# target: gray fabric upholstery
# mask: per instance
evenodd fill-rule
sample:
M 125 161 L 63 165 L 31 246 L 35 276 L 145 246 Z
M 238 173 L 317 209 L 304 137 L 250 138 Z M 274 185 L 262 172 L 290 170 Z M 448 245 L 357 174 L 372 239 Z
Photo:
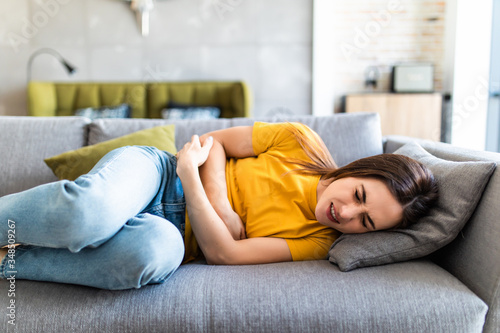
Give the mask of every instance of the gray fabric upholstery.
M 57 180 L 53 173 L 44 163 L 42 159 L 70 150 L 79 148 L 86 144 L 87 138 L 87 125 L 90 121 L 86 118 L 74 117 L 48 118 L 18 117 L 1 117 L 0 126 L 0 196 L 21 191 L 45 183 Z
M 415 261 L 380 267 L 368 268 L 347 273 L 340 272 L 337 267 L 324 260 L 316 261 L 249 266 L 209 266 L 203 263 L 184 265 L 166 283 L 127 291 L 107 291 L 78 286 L 26 281 L 17 281 L 18 314 L 17 331 L 24 332 L 215 332 L 392 332 L 396 333 L 427 332 L 481 332 L 487 308 L 485 304 L 452 275 L 428 261 Z M 7 284 L 2 280 L 0 290 L 4 293 Z M 0 331 L 5 331 L 5 321 L 1 321 Z
M 500 172 L 497 168 L 491 177 L 489 182 L 484 191 L 481 200 L 461 233 L 452 243 L 436 253 L 433 260 L 457 277 L 484 300 L 489 306 L 484 332 L 500 333 L 500 225 L 499 221 L 500 211 L 499 199 L 500 195 Z M 391 153 L 406 143 L 416 141 L 429 152 L 437 157 L 453 161 L 465 161 L 469 160 L 482 161 L 493 161 L 500 164 L 500 154 L 488 152 L 475 151 L 452 146 L 447 144 L 414 139 L 398 136 L 389 136 L 385 145 L 385 151 Z
M 425 256 L 450 243 L 458 234 L 469 219 L 478 202 L 489 179 L 496 167 L 496 163 L 481 161 L 453 162 L 438 158 L 430 154 L 416 143 L 412 142 L 404 145 L 393 153 L 407 156 L 416 159 L 428 167 L 433 173 L 439 185 L 439 199 L 435 207 L 431 210 L 430 214 L 407 228 L 363 234 L 344 234 L 336 240 L 329 252 L 331 262 L 337 263 L 342 271 L 348 271 L 356 268 L 409 260 Z
M 176 121 L 144 119 L 104 119 L 95 121 L 90 125 L 89 138 L 89 144 L 94 144 L 146 128 L 168 124 L 172 123 L 176 125 L 176 144 L 178 150 L 195 134 L 199 135 L 214 130 L 235 126 L 251 125 L 256 121 L 276 122 L 293 121 L 299 121 L 309 126 L 322 137 L 336 162 L 341 166 L 359 158 L 382 153 L 380 122 L 378 114 L 366 113 L 358 114 L 340 114 L 328 117 L 295 116 L 291 117 L 273 117 L 252 119 L 248 118 L 219 119 L 215 120 L 184 120 Z
M 210 266 L 200 263 L 182 266 L 167 283 L 134 290 L 115 292 L 70 285 L 16 280 L 16 328 L 7 324 L 6 308 L 10 301 L 7 281 L 0 281 L 0 304 L 5 310 L 0 321 L 0 332 L 238 332 L 481 332 L 487 303 L 490 307 L 483 332 L 498 332 L 499 320 L 500 232 L 498 199 L 500 188 L 500 175 L 495 172 L 476 211 L 461 235 L 450 245 L 441 250 L 435 261 L 452 273 L 448 273 L 433 262 L 422 260 L 361 269 L 344 274 L 326 260 L 319 261 L 238 267 Z M 40 118 L 0 117 L 0 169 L 0 192 L 14 191 L 56 179 L 43 162 L 43 158 L 81 147 L 85 142 L 87 120 L 79 118 Z M 324 139 L 340 165 L 362 156 L 380 153 L 382 148 L 378 115 L 345 115 L 306 120 Z M 103 120 L 91 125 L 90 144 L 145 128 L 170 123 L 163 120 Z M 215 122 L 182 122 L 177 126 L 178 148 L 193 134 L 253 121 L 248 119 L 222 119 Z M 455 150 L 440 149 L 438 157 L 454 157 Z M 499 159 L 498 154 L 485 154 L 477 159 Z M 287 119 L 273 117 L 270 121 L 282 121 Z

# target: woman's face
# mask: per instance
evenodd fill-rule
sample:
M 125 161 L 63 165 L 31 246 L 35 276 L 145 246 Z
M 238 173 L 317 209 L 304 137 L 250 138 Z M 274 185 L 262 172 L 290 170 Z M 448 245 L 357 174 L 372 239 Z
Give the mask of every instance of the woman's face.
M 396 226 L 402 219 L 403 208 L 400 203 L 396 200 L 387 187 L 382 181 L 372 178 L 359 178 L 350 177 L 332 181 L 334 182 L 320 180 L 317 191 L 318 197 L 315 213 L 317 219 L 319 223 L 337 230 L 343 233 L 362 233 L 372 231 L 388 229 Z

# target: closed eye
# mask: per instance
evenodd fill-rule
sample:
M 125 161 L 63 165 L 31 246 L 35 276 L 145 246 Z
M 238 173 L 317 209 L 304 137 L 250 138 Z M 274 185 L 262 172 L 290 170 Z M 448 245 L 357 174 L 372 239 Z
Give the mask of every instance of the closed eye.
M 356 189 L 355 192 L 355 196 L 356 200 L 360 203 L 362 202 L 361 199 L 360 195 L 359 194 L 358 189 Z M 363 225 L 365 229 L 368 229 L 366 223 L 366 221 L 363 215 L 362 221 L 362 225 Z M 363 192 L 363 197 L 364 201 L 366 197 Z
M 362 193 L 360 196 L 358 189 L 355 190 L 355 196 L 356 200 L 360 203 L 366 203 L 366 193 L 365 189 L 363 185 L 361 185 L 362 190 L 361 193 Z M 368 229 L 366 222 L 366 221 L 367 218 L 368 220 L 368 221 L 372 227 L 372 231 L 376 229 L 374 224 L 371 218 L 366 214 L 365 214 L 362 219 L 362 224 L 364 227 L 364 228 Z M 366 217 L 366 219 L 365 220 L 365 215 Z
M 372 228 L 372 230 L 376 230 L 376 229 L 375 225 L 373 221 L 367 213 L 366 216 L 366 217 Z M 366 203 L 366 191 L 363 185 L 361 185 L 362 191 L 363 204 L 364 203 Z M 366 223 L 363 217 L 363 223 L 365 226 L 366 228 Z

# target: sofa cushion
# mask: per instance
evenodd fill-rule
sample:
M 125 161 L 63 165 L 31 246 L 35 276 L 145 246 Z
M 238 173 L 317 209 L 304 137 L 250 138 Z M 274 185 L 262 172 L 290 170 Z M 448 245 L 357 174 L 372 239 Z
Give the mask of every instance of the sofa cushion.
M 481 332 L 487 308 L 484 302 L 447 271 L 428 261 L 414 261 L 344 273 L 325 260 L 260 265 L 238 266 L 211 266 L 201 262 L 183 265 L 163 284 L 146 286 L 137 290 L 111 291 L 66 284 L 16 280 L 17 317 L 16 328 L 21 332 L 81 332 L 85 331 L 116 332 L 302 332 Z M 8 294 L 0 293 L 0 302 L 8 305 Z M 0 331 L 7 331 L 7 320 L 1 320 Z M 9 281 L 0 281 L 0 288 L 7 290 Z
M 414 158 L 430 168 L 439 184 L 439 199 L 436 206 L 431 210 L 430 214 L 407 228 L 361 234 L 345 234 L 338 238 L 329 251 L 330 261 L 339 265 L 341 270 L 346 271 L 361 267 L 379 265 L 418 258 L 429 254 L 450 243 L 458 234 L 472 214 L 492 173 L 497 165 L 493 162 L 456 162 L 444 160 L 431 155 L 416 143 L 408 143 L 393 153 Z
M 87 126 L 90 120 L 86 118 L 74 117 L 61 117 L 57 118 L 51 117 L 1 117 L 0 126 L 0 196 L 6 195 L 28 189 L 38 185 L 57 180 L 53 173 L 43 162 L 44 158 L 59 154 L 65 151 L 76 149 L 84 146 L 87 140 Z
M 70 151 L 45 159 L 46 164 L 51 168 L 56 176 L 60 179 L 74 180 L 83 174 L 88 173 L 99 160 L 110 151 L 117 148 L 129 145 L 139 145 L 154 146 L 159 149 L 168 151 L 175 154 L 176 153 L 175 142 L 175 125 L 165 125 L 139 131 L 117 138 L 75 150 Z

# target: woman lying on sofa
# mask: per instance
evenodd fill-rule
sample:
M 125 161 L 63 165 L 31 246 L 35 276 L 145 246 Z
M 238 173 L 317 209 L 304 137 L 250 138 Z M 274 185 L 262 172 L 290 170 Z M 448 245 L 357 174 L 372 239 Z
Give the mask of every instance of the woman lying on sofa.
M 407 226 L 426 214 L 437 198 L 437 185 L 430 171 L 420 163 L 402 155 L 384 154 L 361 159 L 341 168 L 337 167 L 319 136 L 306 126 L 298 123 L 269 124 L 256 122 L 254 126 L 228 128 L 192 138 L 176 156 L 149 146 L 132 146 L 115 149 L 102 158 L 90 172 L 73 181 L 61 180 L 0 198 L 1 246 L 8 245 L 15 225 L 15 241 L 21 245 L 10 251 L 0 264 L 0 277 L 6 278 L 15 266 L 15 278 L 78 284 L 107 289 L 139 288 L 147 284 L 165 282 L 182 263 L 198 257 L 200 248 L 208 264 L 253 264 L 326 258 L 329 247 L 340 233 L 361 233 Z

